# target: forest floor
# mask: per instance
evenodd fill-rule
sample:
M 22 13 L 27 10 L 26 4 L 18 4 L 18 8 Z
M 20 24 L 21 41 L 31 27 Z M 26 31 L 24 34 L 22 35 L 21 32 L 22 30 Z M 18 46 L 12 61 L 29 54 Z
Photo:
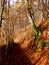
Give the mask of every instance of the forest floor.
M 32 37 L 31 37 L 31 33 L 33 32 L 31 31 L 32 30 L 30 26 L 28 26 L 26 29 L 23 29 L 18 33 L 18 32 L 15 33 L 16 34 L 14 38 L 14 41 L 15 43 L 13 44 L 13 46 L 11 46 L 10 51 L 7 55 L 5 55 L 5 48 L 6 48 L 6 45 L 2 45 L 2 46 L 0 46 L 0 50 L 1 52 L 0 52 L 0 65 L 49 65 L 49 48 L 45 48 L 41 52 L 36 52 L 33 49 L 28 48 L 28 44 L 31 43 L 31 41 L 33 41 Z M 43 28 L 44 28 L 44 26 L 46 26 L 47 24 L 45 23 L 45 24 L 43 24 Z M 48 25 L 48 28 L 46 28 L 46 31 L 47 31 L 47 29 L 49 30 L 49 25 Z M 43 35 L 42 34 L 43 38 L 44 38 L 45 35 L 42 32 Z M 46 39 L 48 39 L 49 42 L 49 37 L 46 37 Z M 43 32 L 45 32 L 45 30 Z M 25 32 L 24 32 L 25 31 Z M 17 33 L 17 34 L 16 33 Z M 21 34 L 20 33 L 21 33 Z M 20 34 L 20 35 L 19 34 Z M 49 35 L 49 34 L 48 35 Z M 19 40 L 18 40 L 19 39 Z
M 48 58 L 49 52 L 49 47 L 47 50 L 46 48 L 44 49 L 40 52 L 35 52 L 32 48 L 32 50 L 27 47 L 26 47 L 25 43 L 30 43 L 31 39 L 32 38 L 27 38 L 24 42 L 20 44 L 21 43 L 17 44 L 19 43 L 14 43 L 12 47 L 11 45 L 10 51 L 6 56 L 5 53 L 5 47 L 7 46 L 3 45 L 2 48 L 2 53 L 1 51 L 2 54 L 0 60 L 0 65 L 49 65 L 49 56 Z

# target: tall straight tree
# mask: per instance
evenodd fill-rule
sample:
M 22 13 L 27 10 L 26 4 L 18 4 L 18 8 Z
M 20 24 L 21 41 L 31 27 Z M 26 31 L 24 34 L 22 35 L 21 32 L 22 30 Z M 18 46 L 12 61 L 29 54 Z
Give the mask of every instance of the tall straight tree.
M 6 22 L 5 27 L 6 39 L 6 50 L 5 54 L 7 54 L 10 50 L 10 48 L 13 42 L 13 38 L 14 26 L 14 22 L 12 18 L 11 20 L 12 15 L 10 13 L 10 0 L 8 0 L 7 4 L 8 3 L 7 9 L 8 7 L 8 12 L 7 10 L 8 14 L 8 18 Z M 5 11 L 5 13 L 6 13 L 6 12 Z

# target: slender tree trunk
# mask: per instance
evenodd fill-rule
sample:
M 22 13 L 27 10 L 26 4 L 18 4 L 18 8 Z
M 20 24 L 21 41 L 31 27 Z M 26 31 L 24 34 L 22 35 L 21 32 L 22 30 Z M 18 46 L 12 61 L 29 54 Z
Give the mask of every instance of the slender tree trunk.
M 2 5 L 2 8 L 0 20 L 0 28 L 2 25 L 2 18 L 4 10 L 4 8 L 5 0 L 3 0 L 1 1 Z
M 37 33 L 36 29 L 34 23 L 34 22 L 32 18 L 31 13 L 29 11 L 29 6 L 28 2 L 29 4 L 28 0 L 25 0 L 26 11 L 27 13 L 28 19 L 36 35 Z
M 13 25 L 14 27 L 13 22 L 15 21 L 11 21 L 13 20 L 9 17 L 10 15 L 10 0 L 8 0 L 8 17 L 9 21 L 7 20 L 6 24 L 7 22 L 8 26 L 6 33 L 5 31 L 6 35 L 6 50 L 5 54 L 7 54 L 9 51 L 10 53 L 11 45 L 13 45 L 13 33 L 14 29 Z M 11 15 L 11 17 L 12 17 L 12 16 Z M 10 28 L 11 28 L 11 29 L 10 30 Z
M 9 26 L 9 22 L 7 19 L 6 23 L 6 27 L 5 25 L 6 29 L 5 31 L 6 35 L 6 49 L 5 54 L 7 54 L 9 52 L 10 48 L 10 33 Z M 8 0 L 8 18 L 9 20 L 9 14 L 10 4 L 10 0 Z

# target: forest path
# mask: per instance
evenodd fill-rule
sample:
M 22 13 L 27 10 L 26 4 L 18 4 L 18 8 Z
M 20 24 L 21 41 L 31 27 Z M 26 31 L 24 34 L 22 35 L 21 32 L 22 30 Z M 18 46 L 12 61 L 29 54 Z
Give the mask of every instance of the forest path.
M 2 57 L 0 61 L 0 65 L 49 65 L 49 61 L 47 60 L 47 54 L 49 54 L 49 49 L 44 49 L 42 52 L 39 52 L 39 53 L 38 52 L 35 52 L 34 51 L 28 48 L 27 44 L 29 44 L 32 40 L 31 38 L 28 38 L 24 40 L 24 42 L 23 43 L 14 43 L 13 46 L 11 46 L 11 48 L 10 48 L 10 53 L 9 52 L 7 56 L 4 54 L 5 53 L 5 46 L 2 46 Z M 26 45 L 25 44 L 26 43 Z M 28 42 L 28 43 L 27 43 Z

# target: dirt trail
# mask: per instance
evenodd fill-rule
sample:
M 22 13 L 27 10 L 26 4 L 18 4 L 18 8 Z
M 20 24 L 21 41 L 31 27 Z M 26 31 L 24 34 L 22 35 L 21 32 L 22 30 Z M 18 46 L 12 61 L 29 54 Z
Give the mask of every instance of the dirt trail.
M 2 56 L 0 61 L 0 65 L 45 65 L 49 65 L 49 61 L 47 59 L 47 54 L 49 54 L 49 49 L 46 49 L 41 52 L 38 53 L 33 51 L 34 50 L 29 49 L 27 45 L 27 43 L 25 46 L 25 42 L 26 44 L 28 41 L 28 45 L 32 40 L 31 38 L 29 38 L 25 39 L 26 40 L 22 43 L 14 43 L 12 47 L 11 45 L 10 52 L 7 56 L 3 53 L 5 53 L 5 46 L 2 46 Z M 44 60 L 45 58 L 45 62 Z M 46 63 L 47 63 L 48 64 L 46 64 Z

